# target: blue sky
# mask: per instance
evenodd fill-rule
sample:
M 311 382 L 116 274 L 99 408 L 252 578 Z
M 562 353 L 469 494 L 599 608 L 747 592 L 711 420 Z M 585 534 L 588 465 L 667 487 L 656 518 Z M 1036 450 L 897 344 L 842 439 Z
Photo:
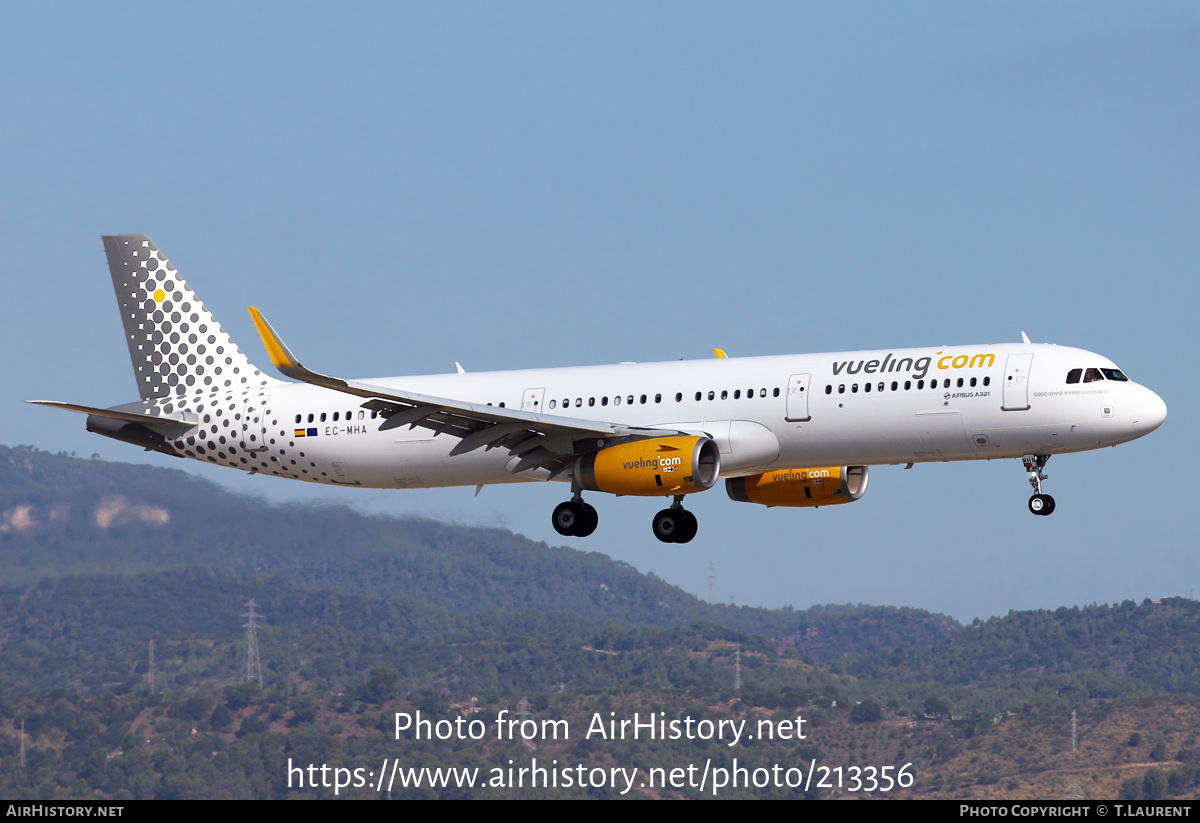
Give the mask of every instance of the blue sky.
M 3 239 L 3 442 L 183 468 L 270 499 L 344 500 L 367 509 L 505 527 L 556 544 L 548 514 L 565 497 L 562 485 L 350 494 L 166 459 L 85 433 L 82 418 L 21 404 L 36 397 L 110 406 L 136 397 L 99 236 L 138 231 L 152 235 L 251 358 L 266 363 L 244 306 L 259 305 L 308 365 L 335 374 L 365 376 L 511 368 L 706 357 L 715 345 L 739 355 L 1016 341 L 1020 335 L 1103 352 L 1167 401 L 1169 421 L 1149 438 L 1111 450 L 1052 459 L 1047 472 L 1059 507 L 1050 519 L 1027 515 L 1025 475 L 1016 461 L 877 468 L 867 495 L 853 506 L 794 512 L 733 503 L 718 490 L 689 500 L 702 528 L 688 546 L 660 545 L 649 532 L 656 501 L 593 496 L 602 524 L 580 547 L 603 552 L 707 597 L 709 562 L 715 563 L 719 600 L 770 606 L 849 602 L 919 606 L 967 619 L 1021 609 L 1189 594 L 1200 578 L 1190 513 L 1197 497 L 1195 276 L 1200 260 L 1200 14 L 1194 3 L 681 4 L 124 4 L 9 7 L 0 37 L 0 229 Z

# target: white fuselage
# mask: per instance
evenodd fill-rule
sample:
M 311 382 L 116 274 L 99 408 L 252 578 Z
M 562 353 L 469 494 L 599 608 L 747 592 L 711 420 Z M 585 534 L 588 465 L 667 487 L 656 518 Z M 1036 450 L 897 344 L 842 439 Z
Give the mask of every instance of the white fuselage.
M 1111 379 L 1067 383 L 1071 369 L 1116 369 L 1109 359 L 1080 349 L 1038 344 L 1008 344 L 685 361 L 371 379 L 372 384 L 423 394 L 528 411 L 563 419 L 587 420 L 708 433 L 721 449 L 721 477 L 749 476 L 769 468 L 862 465 L 1022 457 L 1027 454 L 1051 455 L 1113 446 L 1147 434 L 1163 422 L 1167 408 L 1154 392 L 1133 382 Z M 382 420 L 360 406 L 360 398 L 310 385 L 277 383 L 263 387 L 260 395 L 234 401 L 265 410 L 256 451 L 239 451 L 231 430 L 229 442 L 198 451 L 195 436 L 182 436 L 175 447 L 182 456 L 302 480 L 381 488 L 413 488 L 545 480 L 546 470 L 512 473 L 517 459 L 501 448 L 449 456 L 458 439 L 409 426 L 380 431 Z

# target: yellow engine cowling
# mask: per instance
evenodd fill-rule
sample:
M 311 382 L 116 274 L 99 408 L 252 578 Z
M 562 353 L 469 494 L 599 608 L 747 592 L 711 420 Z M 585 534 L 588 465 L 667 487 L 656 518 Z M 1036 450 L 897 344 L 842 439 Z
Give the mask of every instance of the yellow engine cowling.
M 756 503 L 768 506 L 793 507 L 815 507 L 840 504 L 856 501 L 865 493 L 868 481 L 868 466 L 852 466 L 848 467 L 835 467 L 779 469 L 748 477 L 727 479 L 726 486 L 729 497 L 735 501 Z
M 631 496 L 661 496 L 693 493 L 709 489 L 717 482 L 720 470 L 720 455 L 718 446 L 711 438 L 699 436 L 672 436 L 635 441 L 606 448 L 578 459 L 575 468 L 575 478 L 583 489 Z

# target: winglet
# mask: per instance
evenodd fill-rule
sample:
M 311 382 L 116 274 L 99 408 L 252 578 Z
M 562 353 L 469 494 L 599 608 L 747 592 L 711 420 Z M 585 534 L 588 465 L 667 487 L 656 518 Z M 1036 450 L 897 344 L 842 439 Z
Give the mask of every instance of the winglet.
M 253 321 L 274 366 L 282 371 L 288 368 L 295 368 L 301 365 L 256 307 L 247 307 Z
M 1022 338 L 1022 342 L 1027 345 L 1032 343 L 1027 335 L 1023 330 L 1021 333 Z
M 721 359 L 726 359 L 729 357 L 724 350 L 719 348 L 714 348 L 713 351 L 716 358 Z

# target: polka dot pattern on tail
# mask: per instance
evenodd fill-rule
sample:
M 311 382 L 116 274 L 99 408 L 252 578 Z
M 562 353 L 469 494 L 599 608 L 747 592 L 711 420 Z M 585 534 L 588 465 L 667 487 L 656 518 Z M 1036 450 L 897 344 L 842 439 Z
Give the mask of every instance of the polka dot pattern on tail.
M 145 400 L 220 392 L 255 392 L 278 382 L 268 378 L 250 362 L 208 311 L 159 248 L 145 235 L 104 236 L 105 248 L 141 398 Z

